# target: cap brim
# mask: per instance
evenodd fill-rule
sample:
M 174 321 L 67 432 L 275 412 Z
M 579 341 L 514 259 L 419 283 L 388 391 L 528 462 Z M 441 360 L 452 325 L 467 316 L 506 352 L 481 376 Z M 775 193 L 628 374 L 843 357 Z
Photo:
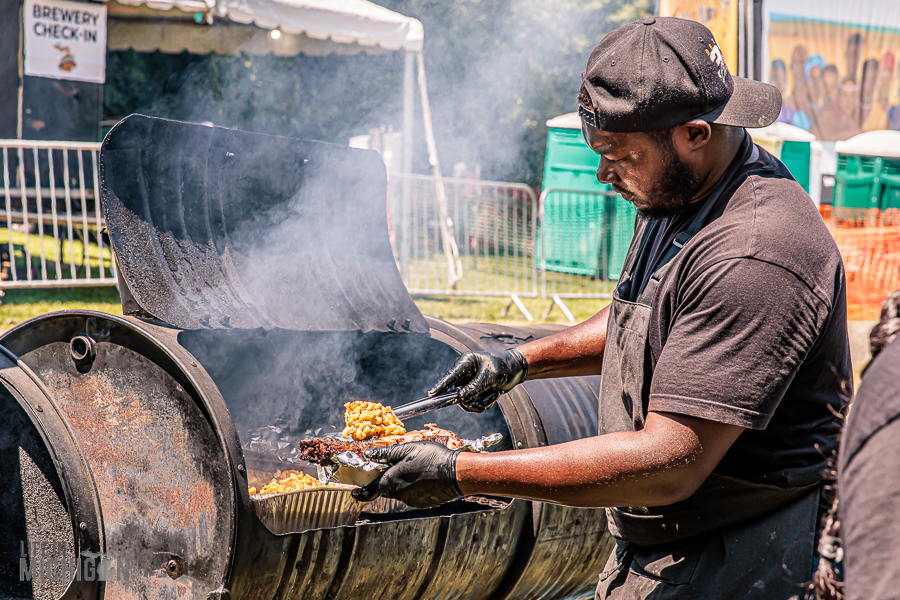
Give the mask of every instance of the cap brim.
M 740 77 L 733 77 L 734 87 L 731 98 L 722 106 L 700 118 L 709 122 L 737 127 L 754 128 L 766 127 L 776 121 L 782 108 L 782 96 L 777 87 L 761 82 Z

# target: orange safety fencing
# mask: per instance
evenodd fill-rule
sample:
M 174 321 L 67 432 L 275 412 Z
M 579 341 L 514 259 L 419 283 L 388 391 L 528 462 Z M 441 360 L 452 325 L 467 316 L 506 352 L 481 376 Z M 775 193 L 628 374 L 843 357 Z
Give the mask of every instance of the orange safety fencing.
M 830 206 L 821 206 L 820 211 L 839 248 L 843 259 L 847 281 L 848 318 L 853 319 L 875 319 L 879 317 L 881 303 L 894 291 L 900 288 L 900 210 L 896 209 L 881 211 L 877 209 L 852 209 L 840 208 L 834 209 Z
M 866 209 L 825 206 L 820 206 L 820 212 L 829 226 L 848 227 L 858 228 L 863 227 L 883 227 L 900 226 L 900 209 L 892 208 L 883 210 L 875 208 Z

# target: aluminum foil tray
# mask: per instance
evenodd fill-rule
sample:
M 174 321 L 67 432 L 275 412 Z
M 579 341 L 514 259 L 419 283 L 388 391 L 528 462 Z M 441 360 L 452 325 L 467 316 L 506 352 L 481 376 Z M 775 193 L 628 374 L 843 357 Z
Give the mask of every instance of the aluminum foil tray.
M 376 514 L 385 514 L 412 511 L 410 510 L 416 510 L 399 500 L 388 498 L 383 496 L 371 501 L 363 504 L 363 511 L 367 513 Z
M 358 519 L 364 504 L 353 499 L 351 495 L 354 486 L 340 485 L 331 485 L 327 487 L 315 488 L 272 494 L 261 494 L 251 496 L 257 515 L 272 532 L 278 534 L 297 533 L 309 530 L 354 525 Z

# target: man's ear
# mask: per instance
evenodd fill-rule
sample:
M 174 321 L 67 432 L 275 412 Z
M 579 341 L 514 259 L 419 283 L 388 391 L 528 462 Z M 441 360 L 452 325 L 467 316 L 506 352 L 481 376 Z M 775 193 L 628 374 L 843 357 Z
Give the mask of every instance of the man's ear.
M 674 137 L 676 145 L 679 145 L 681 150 L 691 152 L 699 149 L 706 145 L 710 141 L 712 133 L 712 127 L 708 122 L 698 119 L 694 119 L 676 127 L 675 135 Z

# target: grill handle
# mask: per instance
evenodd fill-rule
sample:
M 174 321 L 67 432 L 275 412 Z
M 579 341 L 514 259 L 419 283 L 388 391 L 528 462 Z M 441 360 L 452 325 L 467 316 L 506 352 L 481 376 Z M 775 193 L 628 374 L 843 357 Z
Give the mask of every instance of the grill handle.
M 396 408 L 392 409 L 395 416 L 401 419 L 407 419 L 441 409 L 458 403 L 460 399 L 458 389 L 450 392 L 432 397 L 420 399 Z

